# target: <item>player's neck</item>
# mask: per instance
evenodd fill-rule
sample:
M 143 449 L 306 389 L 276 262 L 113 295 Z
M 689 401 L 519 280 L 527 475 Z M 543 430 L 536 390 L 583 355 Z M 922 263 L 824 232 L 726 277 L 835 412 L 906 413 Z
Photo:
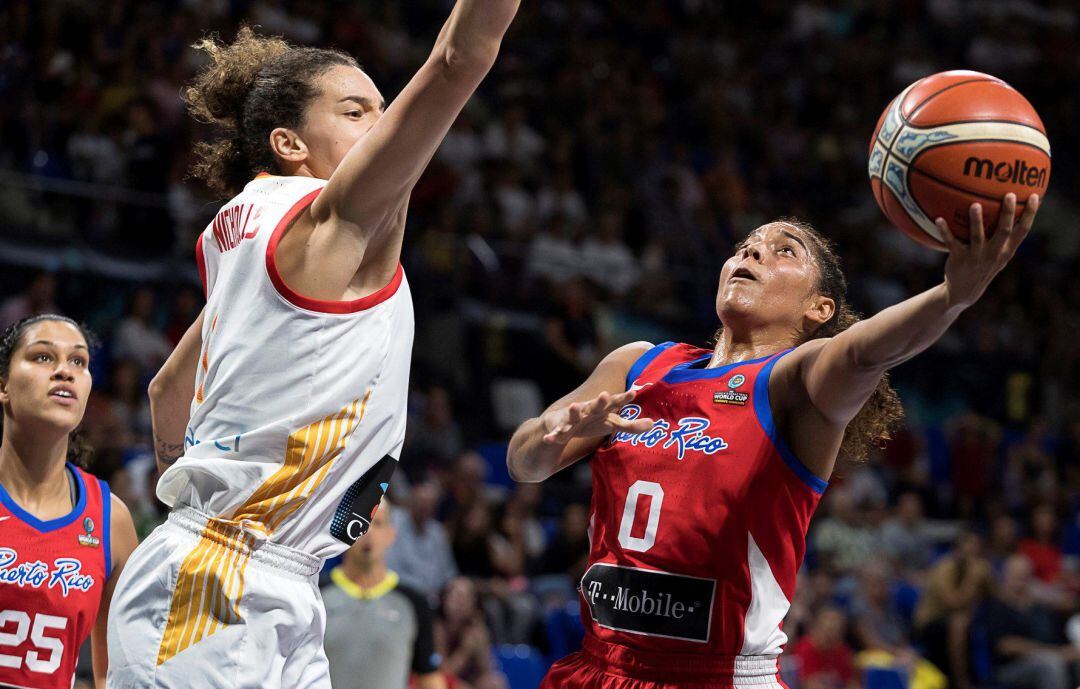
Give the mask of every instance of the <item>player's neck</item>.
M 708 366 L 710 368 L 762 358 L 786 349 L 792 345 L 793 336 L 789 328 L 775 327 L 744 329 L 724 327 L 721 331 Z
M 41 437 L 29 438 L 26 434 L 13 431 L 9 428 L 9 432 L 5 432 L 0 447 L 0 482 L 11 497 L 23 507 L 32 511 L 34 507 L 52 504 L 53 500 L 69 501 L 69 491 L 65 468 L 68 440 L 66 435 L 52 443 L 43 442 Z

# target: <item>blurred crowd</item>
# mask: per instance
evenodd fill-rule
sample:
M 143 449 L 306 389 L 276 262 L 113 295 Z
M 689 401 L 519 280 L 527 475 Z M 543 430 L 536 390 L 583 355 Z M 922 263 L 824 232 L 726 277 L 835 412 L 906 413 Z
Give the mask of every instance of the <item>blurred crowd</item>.
M 587 464 L 540 486 L 513 486 L 502 464 L 509 431 L 572 387 L 614 346 L 635 339 L 707 342 L 715 327 L 715 278 L 736 240 L 767 219 L 790 214 L 812 222 L 838 243 L 857 307 L 869 314 L 941 280 L 941 258 L 886 226 L 866 180 L 866 145 L 881 109 L 910 81 L 959 66 L 993 73 L 1020 88 L 1043 116 L 1055 153 L 1049 194 L 1031 237 L 985 296 L 934 349 L 893 373 L 907 412 L 905 425 L 885 449 L 844 464 L 815 517 L 798 595 L 784 628 L 790 639 L 783 671 L 793 689 L 853 689 L 875 668 L 901 669 L 913 687 L 1073 687 L 1080 650 L 1080 622 L 1071 622 L 1080 587 L 1080 231 L 1075 197 L 1080 110 L 1080 52 L 1074 48 L 1080 9 L 1070 0 L 909 0 L 889 3 L 849 0 L 722 2 L 718 0 L 526 0 L 498 64 L 451 132 L 413 196 L 404 259 L 416 302 L 417 335 L 407 443 L 391 492 L 397 536 L 387 563 L 437 609 L 436 645 L 446 672 L 477 688 L 506 684 L 490 648 L 525 643 L 549 659 L 575 647 L 574 602 L 586 555 L 589 489 Z M 201 63 L 189 44 L 208 31 L 229 37 L 242 21 L 306 44 L 332 45 L 355 54 L 390 100 L 427 54 L 450 0 L 411 0 L 407 3 L 268 0 L 6 0 L 0 9 L 0 321 L 53 309 L 84 319 L 103 336 L 85 430 L 97 452 L 94 466 L 127 501 L 144 536 L 164 516 L 154 497 L 145 384 L 202 306 L 191 258 L 195 237 L 217 207 L 205 190 L 185 178 L 193 143 L 213 133 L 186 117 L 178 94 Z M 119 276 L 153 265 L 169 267 L 152 283 Z

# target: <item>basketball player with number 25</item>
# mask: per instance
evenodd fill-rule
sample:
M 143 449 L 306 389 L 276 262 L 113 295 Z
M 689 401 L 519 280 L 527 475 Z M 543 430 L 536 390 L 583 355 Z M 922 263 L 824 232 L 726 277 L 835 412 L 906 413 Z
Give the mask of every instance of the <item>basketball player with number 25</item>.
M 507 451 L 510 474 L 519 481 L 537 482 L 585 457 L 590 457 L 593 483 L 589 565 L 580 585 L 581 607 L 586 629 L 583 650 L 553 665 L 542 689 L 699 689 L 743 686 L 782 687 L 777 660 L 787 639 L 781 626 L 792 600 L 809 524 L 839 456 L 864 457 L 868 446 L 884 439 L 902 411 L 885 373 L 931 346 L 1003 269 L 1030 230 L 1040 202 L 1029 181 L 1045 190 L 1045 174 L 1009 175 L 1023 195 L 1021 214 L 1013 190 L 991 200 L 958 193 L 962 180 L 941 193 L 942 178 L 962 176 L 967 146 L 985 146 L 985 134 L 1045 141 L 1044 135 L 1002 127 L 992 97 L 1010 88 L 989 76 L 939 75 L 935 82 L 902 93 L 883 119 L 889 127 L 872 186 L 882 203 L 881 163 L 909 175 L 934 167 L 935 180 L 896 186 L 902 179 L 886 174 L 890 195 L 882 205 L 891 217 L 937 207 L 936 221 L 913 217 L 901 229 L 926 233 L 925 243 L 949 250 L 942 283 L 863 320 L 857 320 L 845 302 L 846 286 L 837 255 L 824 235 L 797 220 L 778 220 L 754 229 L 721 267 L 715 309 L 721 325 L 712 351 L 684 344 L 630 343 L 609 354 L 581 386 L 517 429 Z M 914 117 L 933 120 L 937 94 L 946 106 L 954 96 L 975 113 L 961 126 L 934 123 L 934 135 L 925 137 Z M 891 195 L 918 186 L 917 198 L 895 202 Z M 997 216 L 994 228 L 984 227 L 983 203 Z M 963 199 L 962 223 L 953 209 Z

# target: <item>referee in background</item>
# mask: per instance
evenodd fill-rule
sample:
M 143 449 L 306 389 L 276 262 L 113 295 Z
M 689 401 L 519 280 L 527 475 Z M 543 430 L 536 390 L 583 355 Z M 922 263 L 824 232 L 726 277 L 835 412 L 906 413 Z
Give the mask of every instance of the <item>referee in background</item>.
M 416 673 L 417 689 L 447 689 L 446 680 L 438 670 L 440 659 L 433 649 L 433 615 L 430 605 L 422 595 L 399 583 L 398 575 L 386 566 L 385 555 L 396 535 L 389 516 L 390 504 L 384 498 L 371 523 L 368 532 L 345 552 L 341 564 L 330 572 L 330 580 L 322 589 L 326 612 L 325 651 L 329 662 L 331 682 L 334 689 L 407 689 L 411 673 Z

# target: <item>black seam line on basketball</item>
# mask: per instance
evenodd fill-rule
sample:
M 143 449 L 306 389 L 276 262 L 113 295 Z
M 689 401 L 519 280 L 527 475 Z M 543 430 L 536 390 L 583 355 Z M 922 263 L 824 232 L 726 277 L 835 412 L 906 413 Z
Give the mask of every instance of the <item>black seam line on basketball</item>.
M 922 100 L 913 108 L 908 116 L 904 116 L 901 103 L 898 111 L 905 124 L 906 124 L 930 101 L 946 91 L 968 84 L 985 82 L 994 83 L 1006 83 L 998 79 L 992 78 L 979 77 L 955 83 L 940 89 Z
M 959 146 L 974 143 L 1002 143 L 1012 145 L 1027 147 L 1050 157 L 1043 149 L 1033 144 L 1026 142 L 1007 139 L 965 139 L 952 141 L 948 140 L 932 144 L 921 149 L 907 164 L 912 167 L 923 155 L 935 150 L 952 146 Z
M 909 169 L 909 170 L 909 178 L 912 173 L 916 173 L 924 177 L 945 187 L 973 196 L 990 201 L 1001 203 L 1003 198 L 967 189 L 938 178 L 935 176 L 914 168 Z M 1018 197 L 1016 203 L 1017 208 L 1023 207 L 1026 203 L 1026 200 L 1022 201 Z M 914 196 L 914 191 L 911 195 Z M 923 210 L 924 214 L 927 212 Z
M 920 127 L 912 125 L 913 129 L 925 131 L 960 124 L 1008 124 L 1030 128 L 1046 137 L 1047 135 L 1045 131 L 1029 124 L 1013 120 L 991 119 L 967 119 L 965 120 L 951 120 L 935 125 L 931 125 Z
M 979 77 L 956 83 L 943 88 L 931 94 L 918 103 L 912 111 L 910 116 L 905 116 L 903 112 L 903 102 L 901 99 L 897 104 L 896 112 L 901 122 L 901 126 L 892 142 L 887 148 L 886 163 L 888 162 L 888 158 L 893 152 L 893 148 L 900 138 L 899 134 L 901 130 L 909 126 L 910 122 L 909 117 L 913 117 L 923 106 L 938 95 L 946 91 L 966 84 L 987 82 L 990 83 L 1006 83 L 993 77 L 989 78 Z M 915 128 L 922 129 L 914 125 L 910 125 Z

